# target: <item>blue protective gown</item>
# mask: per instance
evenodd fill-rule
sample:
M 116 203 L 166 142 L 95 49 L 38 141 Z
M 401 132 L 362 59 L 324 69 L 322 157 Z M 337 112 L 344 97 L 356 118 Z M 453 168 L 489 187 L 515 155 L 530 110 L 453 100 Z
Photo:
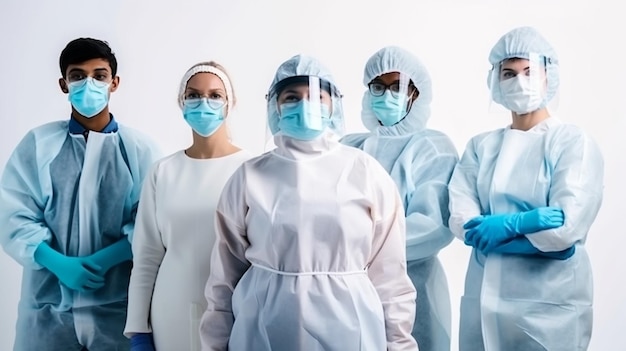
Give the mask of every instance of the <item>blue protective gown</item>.
M 126 314 L 127 290 L 132 263 L 128 261 L 113 267 L 106 274 L 104 287 L 94 291 L 79 292 L 71 290 L 60 283 L 57 277 L 34 260 L 34 253 L 38 245 L 45 241 L 55 250 L 67 256 L 87 256 L 132 234 L 142 180 L 148 169 L 160 154 L 154 144 L 146 137 L 131 129 L 121 126 L 111 116 L 111 121 L 102 132 L 85 132 L 84 128 L 74 120 L 52 122 L 33 129 L 23 138 L 8 160 L 0 185 L 0 241 L 5 251 L 24 267 L 16 333 L 15 350 L 80 350 L 83 346 L 91 350 L 123 350 L 129 348 L 128 340 L 122 335 Z
M 406 219 L 406 241 L 407 271 L 417 291 L 416 315 L 412 334 L 418 342 L 420 350 L 445 351 L 450 350 L 451 317 L 449 292 L 446 275 L 437 256 L 438 252 L 452 241 L 453 236 L 447 225 L 449 216 L 447 185 L 458 159 L 458 153 L 450 138 L 443 133 L 426 128 L 426 123 L 430 116 L 430 105 L 432 94 L 430 78 L 425 68 L 416 57 L 400 48 L 391 46 L 379 50 L 367 63 L 363 82 L 366 86 L 372 79 L 389 72 L 399 72 L 408 76 L 419 91 L 419 95 L 403 120 L 392 126 L 381 126 L 371 106 L 372 95 L 366 90 L 362 102 L 362 122 L 372 132 L 347 135 L 342 139 L 342 143 L 362 149 L 377 159 L 395 182 L 402 198 Z
M 526 235 L 527 239 L 540 251 L 548 252 L 561 251 L 575 245 L 575 254 L 564 261 L 533 256 L 491 253 L 486 256 L 474 249 L 470 258 L 461 305 L 459 345 L 461 351 L 497 350 L 550 351 L 586 350 L 591 336 L 593 291 L 591 264 L 584 246 L 588 233 L 602 202 L 603 178 L 603 158 L 597 145 L 579 128 L 562 122 L 553 116 L 527 131 L 504 128 L 480 134 L 470 140 L 449 184 L 450 198 L 450 227 L 459 239 L 465 240 L 464 223 L 479 215 L 513 213 L 553 205 L 563 210 L 565 222 L 563 226 Z

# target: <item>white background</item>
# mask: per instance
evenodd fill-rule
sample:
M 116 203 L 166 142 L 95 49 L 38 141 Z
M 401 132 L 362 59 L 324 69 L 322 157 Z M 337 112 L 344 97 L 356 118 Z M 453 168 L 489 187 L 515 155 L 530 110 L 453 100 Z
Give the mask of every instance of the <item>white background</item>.
M 118 56 L 121 85 L 109 104 L 119 122 L 142 130 L 156 138 L 167 154 L 189 145 L 190 133 L 175 102 L 179 80 L 188 67 L 199 61 L 218 60 L 230 71 L 240 104 L 229 119 L 234 142 L 256 153 L 262 152 L 265 129 L 265 93 L 279 64 L 296 53 L 314 54 L 331 69 L 344 96 L 347 132 L 364 131 L 360 119 L 363 66 L 370 55 L 383 46 L 393 44 L 405 47 L 423 60 L 433 77 L 434 98 L 429 126 L 449 134 L 461 154 L 470 136 L 508 124 L 509 116 L 490 112 L 486 79 L 489 51 L 501 35 L 518 25 L 534 25 L 554 46 L 561 60 L 560 118 L 585 128 L 599 143 L 605 158 L 605 194 L 603 206 L 591 230 L 587 244 L 594 270 L 595 294 L 594 327 L 590 350 L 617 350 L 623 343 L 619 334 L 626 324 L 626 301 L 623 198 L 626 193 L 623 154 L 626 149 L 624 109 L 626 98 L 624 58 L 626 26 L 618 0 L 527 0 L 523 1 L 491 0 L 368 0 L 264 1 L 260 0 L 198 1 L 187 0 L 167 1 L 43 1 L 2 0 L 0 7 L 0 171 L 22 136 L 31 128 L 49 121 L 69 118 L 69 103 L 58 87 L 60 53 L 67 42 L 82 35 L 107 40 Z M 0 350 L 11 350 L 20 288 L 21 267 L 3 252 L 0 256 Z M 439 254 L 448 274 L 453 315 L 453 350 L 457 350 L 458 312 L 469 248 L 456 240 Z

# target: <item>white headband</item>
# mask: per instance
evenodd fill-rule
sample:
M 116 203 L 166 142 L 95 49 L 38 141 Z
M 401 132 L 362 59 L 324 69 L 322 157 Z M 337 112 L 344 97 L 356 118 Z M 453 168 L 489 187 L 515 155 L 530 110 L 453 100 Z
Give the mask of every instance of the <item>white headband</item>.
M 220 78 L 224 85 L 226 90 L 227 106 L 227 116 L 229 116 L 232 108 L 233 102 L 233 93 L 231 84 L 226 73 L 216 67 L 208 65 L 198 65 L 188 70 L 183 77 L 180 84 L 179 91 L 178 102 L 181 109 L 183 108 L 183 99 L 184 93 L 186 89 L 188 81 L 197 73 L 210 73 L 214 74 Z

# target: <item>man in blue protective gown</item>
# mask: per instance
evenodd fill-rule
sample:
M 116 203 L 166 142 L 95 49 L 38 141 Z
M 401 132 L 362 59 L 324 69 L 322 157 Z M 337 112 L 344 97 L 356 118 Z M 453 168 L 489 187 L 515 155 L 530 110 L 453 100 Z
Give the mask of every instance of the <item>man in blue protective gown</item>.
M 160 154 L 152 141 L 138 132 L 118 124 L 108 108 L 110 94 L 118 89 L 117 60 L 107 42 L 90 38 L 80 38 L 69 42 L 60 55 L 60 89 L 68 96 L 72 107 L 69 120 L 55 121 L 35 128 L 28 132 L 10 156 L 0 181 L 0 242 L 6 252 L 24 267 L 14 350 L 18 351 L 43 350 L 58 351 L 85 350 L 129 350 L 130 342 L 122 334 L 126 317 L 127 290 L 132 262 L 130 243 L 142 181 L 149 168 Z

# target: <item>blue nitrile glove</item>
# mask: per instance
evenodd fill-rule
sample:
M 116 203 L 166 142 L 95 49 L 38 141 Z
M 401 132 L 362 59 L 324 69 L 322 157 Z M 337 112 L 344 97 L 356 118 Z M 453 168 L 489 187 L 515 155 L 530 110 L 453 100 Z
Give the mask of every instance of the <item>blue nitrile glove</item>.
M 498 215 L 488 215 L 476 217 L 465 223 L 463 228 L 468 230 L 465 235 L 465 244 L 472 246 L 482 252 L 490 252 L 494 247 L 512 239 L 518 235 L 514 227 L 518 214 L 502 214 Z
M 102 275 L 104 275 L 109 269 L 118 264 L 125 261 L 132 259 L 132 253 L 131 246 L 129 242 L 125 236 L 117 242 L 113 244 L 98 251 L 90 256 L 94 262 L 102 267 Z
M 490 253 L 513 254 L 535 256 L 560 260 L 565 260 L 572 256 L 575 252 L 575 246 L 571 246 L 571 247 L 562 251 L 552 252 L 542 252 L 532 245 L 526 236 L 519 236 L 510 241 L 494 247 L 491 252 L 483 252 L 486 256 Z
M 542 230 L 556 228 L 562 226 L 564 222 L 563 213 L 561 209 L 553 207 L 542 207 L 530 211 L 508 214 L 488 215 L 476 217 L 465 223 L 464 229 L 468 230 L 465 236 L 465 243 L 478 249 L 483 252 L 490 252 L 494 247 L 521 235 L 530 234 Z
M 138 333 L 131 336 L 130 340 L 131 344 L 130 351 L 155 351 L 155 348 L 152 336 L 152 333 Z
M 516 232 L 523 235 L 535 233 L 543 230 L 557 228 L 564 224 L 564 213 L 560 208 L 552 207 L 540 207 L 532 210 L 519 213 L 515 225 Z
M 51 248 L 46 242 L 42 242 L 37 248 L 34 254 L 35 261 L 49 270 L 66 286 L 70 289 L 80 291 L 100 289 L 104 284 L 104 279 L 101 273 L 101 267 L 89 257 L 69 257 L 62 254 Z

